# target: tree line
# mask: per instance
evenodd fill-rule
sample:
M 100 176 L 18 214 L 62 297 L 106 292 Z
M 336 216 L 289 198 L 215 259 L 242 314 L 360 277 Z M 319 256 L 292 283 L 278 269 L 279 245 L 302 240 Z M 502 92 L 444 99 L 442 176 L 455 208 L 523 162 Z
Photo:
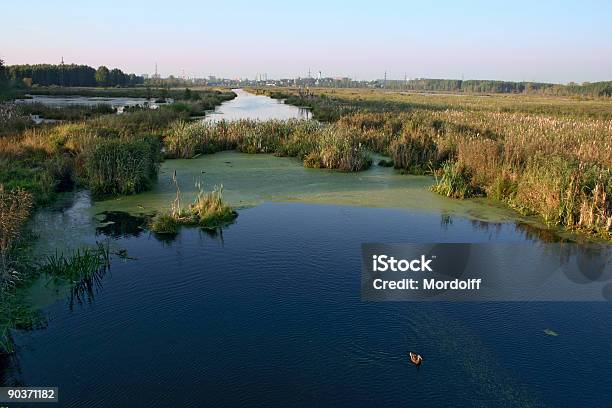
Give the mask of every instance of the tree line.
M 567 85 L 535 82 L 519 82 L 488 80 L 463 80 L 441 79 L 423 79 L 401 80 L 388 80 L 380 85 L 386 88 L 419 91 L 450 92 L 479 93 L 535 93 L 560 96 L 579 95 L 605 97 L 612 97 L 612 81 L 608 81 L 578 84 L 572 83 Z
M 134 86 L 144 84 L 144 77 L 133 74 L 127 74 L 116 68 L 112 69 L 102 66 L 97 69 L 86 65 L 68 64 L 64 65 L 43 64 L 25 65 L 15 65 L 5 66 L 0 75 L 4 75 L 4 81 L 11 81 L 14 83 L 24 83 L 29 86 L 36 85 L 44 86 L 89 87 L 101 86 L 105 87 L 128 86 Z
M 8 80 L 7 71 L 6 73 L 6 68 L 2 59 L 0 59 L 0 90 L 6 87 Z

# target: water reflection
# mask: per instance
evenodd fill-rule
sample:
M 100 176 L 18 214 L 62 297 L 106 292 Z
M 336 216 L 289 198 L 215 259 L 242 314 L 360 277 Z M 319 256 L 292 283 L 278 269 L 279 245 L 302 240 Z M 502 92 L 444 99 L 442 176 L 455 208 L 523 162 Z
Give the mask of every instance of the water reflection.
M 453 220 L 451 214 L 445 213 L 441 213 L 440 218 L 440 225 L 442 230 L 448 230 L 449 227 L 453 225 Z
M 121 211 L 105 211 L 97 214 L 101 225 L 96 228 L 96 235 L 103 235 L 117 239 L 117 238 L 138 237 L 145 230 L 146 226 L 150 219 L 150 216 L 140 215 L 133 215 L 129 213 Z
M 0 354 L 0 386 L 7 387 L 19 387 L 25 385 L 22 379 L 19 361 L 19 357 L 17 353 L 9 354 Z
M 153 236 L 156 240 L 160 242 L 166 246 L 171 246 L 172 243 L 178 238 L 179 234 L 178 232 L 176 233 L 161 233 L 151 232 L 150 236 Z
M 291 119 L 309 119 L 313 116 L 308 108 L 287 105 L 283 102 L 266 96 L 253 94 L 240 89 L 233 89 L 237 96 L 232 100 L 223 103 L 207 116 L 205 120 L 226 120 L 230 121 L 234 120 L 247 119 L 263 120 L 276 119 L 282 120 Z
M 103 287 L 103 279 L 108 272 L 110 272 L 110 264 L 104 265 L 88 276 L 83 278 L 76 282 L 74 282 L 71 288 L 68 301 L 69 309 L 74 310 L 75 305 L 81 306 L 85 304 L 91 304 L 94 300 L 95 295 L 101 291 Z
M 516 229 L 523 232 L 526 239 L 533 241 L 540 241 L 548 243 L 574 242 L 574 240 L 566 237 L 560 236 L 558 232 L 554 230 L 549 228 L 545 228 L 537 226 L 524 222 L 515 222 Z

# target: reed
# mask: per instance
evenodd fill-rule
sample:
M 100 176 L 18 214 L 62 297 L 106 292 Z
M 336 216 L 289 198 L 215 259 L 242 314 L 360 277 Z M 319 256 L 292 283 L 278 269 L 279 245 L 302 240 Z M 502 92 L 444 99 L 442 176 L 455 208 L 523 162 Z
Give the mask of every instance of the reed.
M 589 234 L 612 238 L 612 181 L 610 174 L 612 163 L 612 106 L 608 99 L 578 100 L 574 98 L 514 95 L 490 96 L 425 95 L 365 90 L 344 90 L 314 89 L 306 93 L 293 89 L 274 90 L 273 97 L 312 107 L 315 118 L 333 121 L 336 126 L 354 132 L 361 143 L 373 151 L 391 156 L 395 167 L 410 173 L 431 173 L 436 175 L 436 185 L 431 189 L 449 197 L 465 198 L 483 194 L 506 203 L 522 212 L 538 215 L 550 225 L 581 230 Z M 307 166 L 322 167 L 319 155 L 311 154 L 304 159 Z
M 436 174 L 436 182 L 431 188 L 431 190 L 445 196 L 455 198 L 461 198 L 461 199 L 477 195 L 480 190 L 472 184 L 472 174 L 470 170 L 461 164 L 448 161 L 442 167 Z M 438 173 L 442 176 L 438 178 Z
M 74 285 L 78 285 L 84 281 L 92 278 L 102 270 L 107 270 L 110 266 L 110 253 L 108 243 L 104 243 L 98 242 L 95 247 L 86 247 L 78 249 L 71 254 L 57 253 L 50 255 L 46 258 L 43 264 L 39 266 L 39 271 L 49 277 L 62 279 Z
M 161 141 L 153 136 L 127 140 L 120 138 L 99 139 L 86 148 L 83 156 L 84 178 L 83 182 L 89 187 L 94 196 L 123 195 L 134 194 L 148 189 L 156 179 L 161 158 Z
M 308 167 L 334 169 L 342 171 L 360 171 L 368 168 L 372 165 L 372 160 L 366 148 L 361 142 L 359 135 L 349 130 L 333 126 L 324 129 L 317 141 L 316 147 L 304 158 L 304 165 Z
M 361 143 L 359 133 L 340 126 L 322 125 L 315 121 L 294 120 L 284 121 L 276 120 L 262 121 L 243 120 L 229 123 L 225 122 L 207 123 L 178 121 L 172 125 L 164 141 L 167 157 L 191 158 L 201 154 L 212 153 L 223 150 L 235 149 L 241 152 L 253 154 L 262 153 L 270 153 L 280 156 L 299 157 L 307 167 L 318 167 L 348 171 L 358 171 L 369 167 L 371 163 L 365 144 Z
M 28 218 L 32 207 L 32 195 L 20 187 L 12 190 L 6 190 L 4 186 L 0 184 L 0 259 L 1 263 L 0 268 L 0 282 L 5 282 L 10 281 L 14 276 L 14 267 L 11 257 L 11 251 L 13 250 L 21 235 L 21 229 Z
M 161 212 L 155 215 L 150 223 L 150 228 L 154 233 L 161 234 L 175 234 L 178 232 L 180 225 L 197 226 L 209 229 L 213 229 L 221 227 L 234 221 L 238 214 L 230 205 L 223 200 L 223 186 L 215 186 L 212 191 L 206 191 L 202 181 L 196 182 L 197 193 L 194 201 L 185 208 L 181 207 L 181 195 L 175 172 L 173 178 L 177 190 L 176 197 L 171 204 L 169 211 Z

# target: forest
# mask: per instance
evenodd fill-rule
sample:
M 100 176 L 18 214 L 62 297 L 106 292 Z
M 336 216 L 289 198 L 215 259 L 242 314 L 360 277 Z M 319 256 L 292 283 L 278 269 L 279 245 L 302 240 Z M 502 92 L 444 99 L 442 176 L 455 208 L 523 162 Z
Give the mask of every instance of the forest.
M 110 69 L 105 66 L 101 66 L 96 69 L 86 65 L 68 64 L 64 65 L 38 64 L 28 65 L 9 65 L 4 68 L 5 73 L 0 73 L 5 79 L 14 83 L 22 83 L 29 86 L 35 85 L 42 86 L 88 87 L 100 86 L 104 87 L 127 86 L 134 86 L 144 84 L 144 77 L 133 74 L 127 74 L 117 68 Z

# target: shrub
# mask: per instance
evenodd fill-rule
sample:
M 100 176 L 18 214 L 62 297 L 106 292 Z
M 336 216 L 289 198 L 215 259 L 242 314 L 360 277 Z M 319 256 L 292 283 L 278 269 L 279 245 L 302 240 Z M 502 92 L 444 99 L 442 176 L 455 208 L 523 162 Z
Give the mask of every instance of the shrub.
M 100 196 L 122 194 L 133 194 L 148 189 L 156 177 L 161 159 L 161 141 L 155 137 L 143 137 L 131 140 L 120 138 L 100 139 L 90 145 L 84 154 L 84 175 L 83 180 L 90 188 L 94 196 Z

